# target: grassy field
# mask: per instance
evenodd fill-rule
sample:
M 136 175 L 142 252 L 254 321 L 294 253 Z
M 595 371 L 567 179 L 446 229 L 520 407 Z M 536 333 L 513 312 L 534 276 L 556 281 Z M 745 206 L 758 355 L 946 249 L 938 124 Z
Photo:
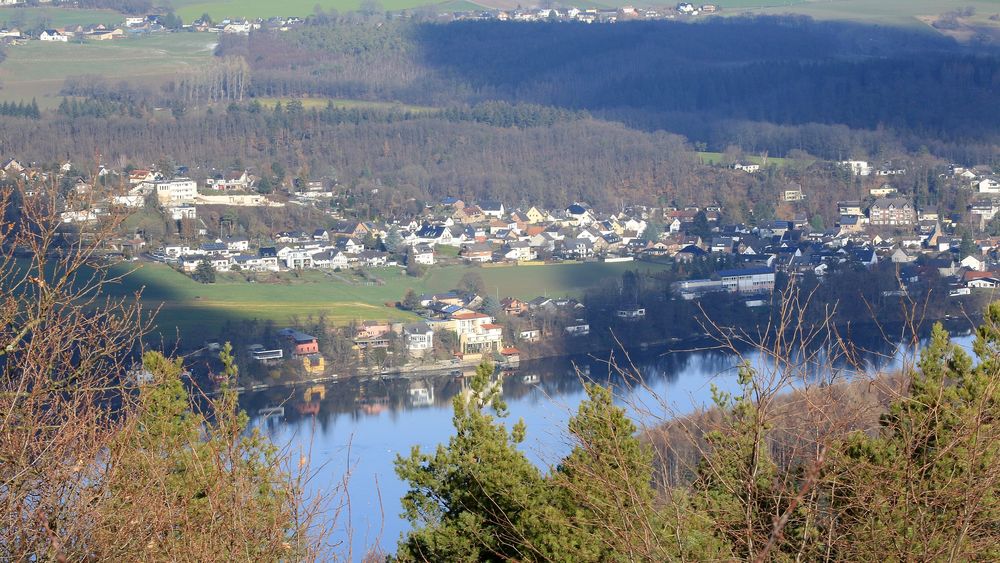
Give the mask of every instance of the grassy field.
M 175 0 L 173 4 L 177 14 L 186 22 L 194 21 L 207 12 L 215 21 L 227 18 L 266 18 L 278 16 L 306 16 L 314 13 L 314 8 L 318 6 L 325 11 L 336 10 L 340 12 L 358 10 L 362 0 L 285 0 L 281 2 L 275 2 L 271 0 Z M 395 11 L 423 6 L 437 3 L 429 0 L 379 0 L 382 9 Z
M 277 283 L 248 283 L 239 275 L 220 275 L 216 284 L 200 284 L 162 264 L 144 264 L 128 277 L 126 283 L 109 289 L 111 295 L 128 295 L 142 288 L 144 305 L 151 309 L 160 308 L 157 322 L 160 332 L 169 339 L 177 333 L 196 341 L 208 336 L 215 336 L 226 321 L 256 319 L 287 323 L 294 317 L 304 318 L 324 313 L 331 322 L 345 324 L 352 320 L 408 320 L 416 317 L 385 304 L 400 301 L 410 287 L 418 292 L 441 292 L 454 288 L 467 271 L 480 272 L 489 293 L 528 299 L 544 294 L 552 297 L 577 295 L 607 278 L 616 278 L 629 269 L 659 269 L 663 267 L 641 263 L 588 263 L 485 268 L 454 266 L 433 268 L 423 279 L 407 277 L 400 268 L 386 268 L 373 271 L 385 284 L 376 286 L 349 284 L 342 280 L 350 274 L 338 274 L 342 279 L 316 271 L 303 272 L 298 278 L 284 272 Z
M 934 16 L 956 9 L 970 6 L 976 9 L 977 14 L 985 16 L 991 14 L 1000 13 L 1000 0 L 814 0 L 799 2 L 786 6 L 779 3 L 762 0 L 761 4 L 774 6 L 750 10 L 758 13 L 778 14 L 787 12 L 808 15 L 817 19 L 853 21 L 886 25 L 917 26 L 926 26 L 917 18 L 921 16 Z M 730 6 L 733 2 L 722 2 L 722 6 Z M 744 2 L 752 5 L 754 2 Z
M 394 102 L 372 101 L 367 100 L 332 98 L 276 98 L 263 97 L 255 99 L 266 107 L 272 108 L 279 100 L 283 105 L 294 99 L 301 101 L 305 109 L 324 109 L 331 100 L 334 106 L 341 109 L 371 109 L 394 110 L 416 112 L 431 112 L 437 109 L 426 106 L 419 106 Z
M 48 43 L 33 41 L 7 50 L 7 59 L 0 64 L 0 101 L 15 101 L 36 99 L 42 108 L 55 108 L 61 100 L 59 93 L 67 76 L 90 74 L 103 76 L 113 84 L 122 80 L 157 85 L 183 71 L 195 68 L 210 59 L 216 38 L 212 35 L 191 33 L 177 33 L 145 38 L 134 38 L 103 42 L 67 43 Z
M 0 11 L 0 26 L 9 28 L 16 27 L 21 29 L 39 27 L 51 27 L 60 28 L 71 25 L 86 25 L 91 24 L 120 25 L 124 20 L 122 13 L 111 10 L 95 9 L 82 9 L 58 7 L 2 7 Z
M 718 164 L 725 161 L 725 154 L 717 152 L 696 152 L 703 164 Z M 793 164 L 802 163 L 800 164 L 808 165 L 815 161 L 800 161 L 793 159 L 774 157 L 768 157 L 766 163 L 768 166 L 773 165 L 781 168 Z M 764 161 L 761 156 L 749 155 L 745 155 L 742 159 L 754 163 L 764 165 Z

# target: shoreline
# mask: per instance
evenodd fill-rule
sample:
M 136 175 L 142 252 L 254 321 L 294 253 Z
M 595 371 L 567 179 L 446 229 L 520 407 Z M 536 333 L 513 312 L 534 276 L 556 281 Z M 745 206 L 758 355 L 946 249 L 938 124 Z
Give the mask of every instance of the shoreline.
M 363 381 L 408 379 L 424 375 L 441 375 L 454 372 L 457 377 L 466 377 L 482 362 L 482 358 L 453 361 L 442 360 L 436 364 L 404 366 L 375 371 L 360 371 L 348 375 L 334 374 L 312 378 L 269 383 L 255 382 L 235 387 L 236 393 L 252 393 L 271 389 L 323 384 L 344 381 Z M 602 342 L 590 342 L 586 345 L 578 347 L 571 353 L 564 349 L 551 348 L 540 354 L 522 358 L 517 362 L 494 363 L 495 370 L 518 369 L 520 363 L 563 357 L 595 354 L 605 352 L 611 354 L 620 350 L 628 354 L 645 353 L 659 349 L 664 353 L 671 351 L 694 351 L 718 348 L 718 341 L 709 334 L 703 333 L 685 338 L 672 338 L 644 341 L 628 347 L 615 346 Z M 834 329 L 841 333 L 841 337 L 850 342 L 848 335 L 856 329 L 887 334 L 893 330 L 903 329 L 903 323 L 880 324 L 873 321 L 849 321 L 836 324 Z M 942 322 L 949 331 L 953 332 L 966 322 L 977 323 L 982 320 L 982 313 L 965 317 L 946 316 L 942 318 L 925 319 L 918 328 L 921 334 L 929 330 L 933 323 Z M 672 347 L 685 344 L 690 347 L 678 350 Z M 208 394 L 212 396 L 219 394 L 219 389 Z M 847 336 L 842 331 L 849 331 Z

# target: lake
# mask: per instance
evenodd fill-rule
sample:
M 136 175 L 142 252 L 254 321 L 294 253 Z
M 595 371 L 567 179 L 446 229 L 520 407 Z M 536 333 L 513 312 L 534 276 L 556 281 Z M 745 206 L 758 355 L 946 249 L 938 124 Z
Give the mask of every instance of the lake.
M 400 500 L 407 486 L 395 477 L 393 462 L 398 454 L 406 455 L 417 444 L 427 452 L 451 437 L 452 398 L 467 387 L 467 380 L 450 373 L 394 379 L 353 379 L 309 387 L 282 388 L 241 395 L 240 404 L 251 417 L 251 425 L 260 429 L 279 445 L 289 447 L 294 460 L 305 454 L 314 475 L 308 487 L 311 492 L 332 490 L 349 470 L 349 507 L 331 532 L 331 542 L 354 541 L 353 558 L 359 558 L 366 547 L 376 543 L 391 552 L 408 525 L 401 517 Z M 508 426 L 521 417 L 527 425 L 527 438 L 522 447 L 535 463 L 546 469 L 570 450 L 565 433 L 567 419 L 585 397 L 581 381 L 588 379 L 614 386 L 617 401 L 641 424 L 651 424 L 710 405 L 712 384 L 725 391 L 736 391 L 736 357 L 731 353 L 707 349 L 696 351 L 647 351 L 626 358 L 624 352 L 593 354 L 522 362 L 517 370 L 501 375 L 502 388 L 510 413 Z M 911 356 L 912 349 L 891 345 L 873 336 L 858 356 L 867 370 L 896 369 Z M 620 365 L 632 365 L 642 381 L 626 378 L 610 366 L 609 358 Z M 967 347 L 971 337 L 962 336 L 955 341 Z M 760 355 L 747 354 L 749 361 L 760 362 Z

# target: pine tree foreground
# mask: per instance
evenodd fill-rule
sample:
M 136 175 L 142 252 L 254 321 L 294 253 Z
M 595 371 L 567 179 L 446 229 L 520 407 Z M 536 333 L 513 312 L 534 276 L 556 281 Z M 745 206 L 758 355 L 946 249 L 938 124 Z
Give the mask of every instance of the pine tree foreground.
M 1000 560 L 998 385 L 1000 381 L 1000 302 L 991 305 L 973 343 L 978 365 L 937 324 L 917 366 L 905 375 L 909 390 L 890 401 L 876 427 L 845 432 L 818 445 L 815 455 L 793 464 L 777 464 L 770 455 L 765 436 L 773 430 L 760 400 L 759 375 L 749 364 L 740 367 L 741 396 L 715 392 L 716 424 L 703 437 L 708 446 L 688 486 L 653 487 L 653 453 L 607 388 L 587 383 L 587 398 L 567 425 L 573 451 L 547 473 L 535 467 L 518 448 L 527 430 L 520 421 L 508 432 L 500 421 L 507 413 L 487 363 L 479 366 L 468 396 L 454 398 L 454 437 L 430 454 L 415 448 L 408 457 L 397 457 L 397 474 L 411 485 L 403 501 L 404 515 L 414 528 L 399 541 L 397 561 L 508 561 L 821 560 L 825 561 L 924 560 Z

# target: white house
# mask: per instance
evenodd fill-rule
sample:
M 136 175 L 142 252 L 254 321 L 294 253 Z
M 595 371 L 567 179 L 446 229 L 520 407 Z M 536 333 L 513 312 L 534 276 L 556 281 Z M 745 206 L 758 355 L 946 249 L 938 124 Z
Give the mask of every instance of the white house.
M 126 195 L 115 196 L 111 199 L 113 204 L 121 207 L 133 209 L 143 207 L 145 203 L 144 197 L 138 194 Z
M 51 29 L 43 30 L 39 36 L 39 41 L 58 42 L 68 42 L 69 37 L 62 33 L 57 30 Z
M 434 251 L 429 245 L 416 245 L 411 249 L 409 257 L 417 264 L 424 265 L 431 265 L 435 264 Z
M 503 202 L 489 201 L 483 201 L 479 206 L 485 216 L 496 218 L 500 218 L 504 216 L 505 212 L 505 208 Z
M 193 219 L 197 219 L 197 209 L 194 205 L 186 204 L 179 205 L 167 207 L 164 209 L 170 216 L 172 220 Z
M 176 258 L 180 256 L 187 255 L 191 254 L 191 250 L 190 246 L 177 244 L 168 244 L 163 247 L 163 253 L 167 256 L 172 258 Z
M 407 349 L 412 356 L 421 356 L 425 354 L 433 348 L 433 330 L 423 321 L 418 323 L 411 323 L 403 325 L 403 334 Z
M 855 176 L 869 176 L 872 172 L 872 168 L 870 162 L 864 161 L 847 160 L 839 162 L 841 165 L 851 170 Z
M 995 179 L 991 178 L 986 178 L 976 183 L 977 188 L 979 193 L 989 193 L 993 194 L 1000 193 L 1000 182 Z
M 967 256 L 960 261 L 960 265 L 971 270 L 978 271 L 985 271 L 985 262 L 977 257 L 969 255 L 971 256 Z

